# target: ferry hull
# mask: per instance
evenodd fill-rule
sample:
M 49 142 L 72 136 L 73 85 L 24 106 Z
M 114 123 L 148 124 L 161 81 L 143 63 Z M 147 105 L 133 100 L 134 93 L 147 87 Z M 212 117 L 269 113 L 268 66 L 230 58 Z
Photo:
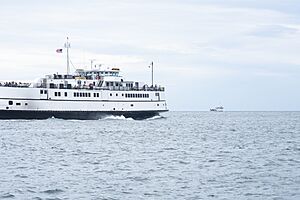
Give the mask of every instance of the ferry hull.
M 123 116 L 126 118 L 132 118 L 136 120 L 141 120 L 153 117 L 159 115 L 160 112 L 165 112 L 168 110 L 162 111 L 38 111 L 18 110 L 0 110 L 0 119 L 46 119 L 51 118 L 68 119 L 91 120 L 96 120 L 107 117 L 112 115 L 115 116 Z

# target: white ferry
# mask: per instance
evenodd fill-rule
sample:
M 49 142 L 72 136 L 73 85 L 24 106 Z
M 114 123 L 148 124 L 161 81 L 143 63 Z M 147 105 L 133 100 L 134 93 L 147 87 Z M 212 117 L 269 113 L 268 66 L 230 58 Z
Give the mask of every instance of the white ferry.
M 49 118 L 76 119 L 100 119 L 109 115 L 122 116 L 135 119 L 143 119 L 155 116 L 162 112 L 168 111 L 165 95 L 165 88 L 153 84 L 153 72 L 152 75 L 152 85 L 147 85 L 146 83 L 134 81 L 127 81 L 121 76 L 119 68 L 101 69 L 102 68 L 87 70 L 77 69 L 74 74 L 69 74 L 69 58 L 68 49 L 70 46 L 68 42 L 64 45 L 67 49 L 67 74 L 50 74 L 31 83 L 4 82 L 0 83 L 0 119 L 45 119 Z M 152 73 L 153 71 L 153 62 L 152 64 Z

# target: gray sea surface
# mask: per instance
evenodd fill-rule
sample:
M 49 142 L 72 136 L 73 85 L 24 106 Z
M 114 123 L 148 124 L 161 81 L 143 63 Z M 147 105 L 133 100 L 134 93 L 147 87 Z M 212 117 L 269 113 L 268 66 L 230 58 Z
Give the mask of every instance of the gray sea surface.
M 120 117 L 109 117 L 99 120 L 63 120 L 59 119 L 37 120 L 0 120 L 0 199 L 144 199 L 282 199 L 300 200 L 300 112 L 225 112 L 221 113 L 207 112 L 168 112 L 159 117 L 139 121 Z

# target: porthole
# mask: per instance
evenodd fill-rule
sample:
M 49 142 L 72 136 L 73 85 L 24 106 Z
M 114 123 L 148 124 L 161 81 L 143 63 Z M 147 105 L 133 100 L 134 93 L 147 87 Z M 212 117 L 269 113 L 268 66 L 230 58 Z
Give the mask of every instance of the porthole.
M 8 103 L 9 105 L 13 105 L 13 101 L 9 101 Z

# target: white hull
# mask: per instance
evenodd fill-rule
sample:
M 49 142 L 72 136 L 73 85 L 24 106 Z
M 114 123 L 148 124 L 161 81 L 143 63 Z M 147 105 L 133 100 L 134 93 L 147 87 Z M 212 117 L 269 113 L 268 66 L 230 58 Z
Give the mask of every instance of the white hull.
M 141 117 L 145 112 L 145 116 L 158 114 L 156 113 L 167 111 L 166 101 L 164 96 L 164 92 L 152 91 L 119 91 L 103 90 L 61 89 L 37 88 L 0 87 L 0 118 L 3 119 L 7 118 L 12 119 L 15 114 L 16 118 L 24 118 L 24 115 L 29 114 L 33 119 L 38 118 L 41 113 L 43 117 L 58 114 L 58 116 L 63 114 L 63 118 L 74 118 L 74 116 L 81 116 L 77 118 L 83 119 L 85 115 L 89 119 L 90 113 L 94 117 L 100 116 L 100 114 L 109 114 L 124 115 L 137 113 Z

